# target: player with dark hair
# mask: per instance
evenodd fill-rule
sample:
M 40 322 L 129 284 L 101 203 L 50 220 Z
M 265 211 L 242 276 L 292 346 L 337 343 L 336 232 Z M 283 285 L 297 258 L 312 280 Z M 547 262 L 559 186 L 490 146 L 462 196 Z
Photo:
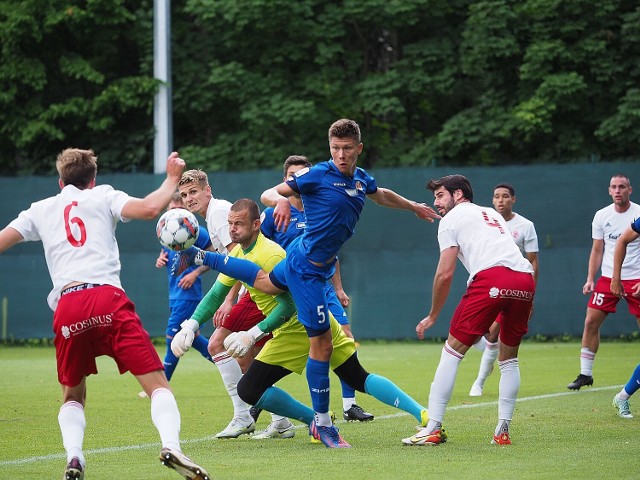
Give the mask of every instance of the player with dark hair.
M 238 384 L 238 392 L 241 398 L 248 403 L 277 414 L 302 421 L 310 427 L 310 433 L 329 448 L 346 448 L 350 446 L 333 427 L 329 435 L 318 435 L 314 423 L 314 411 L 273 385 L 278 381 L 293 372 L 301 374 L 306 365 L 309 351 L 309 340 L 304 326 L 298 321 L 295 305 L 289 293 L 283 292 L 277 295 L 265 294 L 247 284 L 247 288 L 266 318 L 248 331 L 232 333 L 224 340 L 229 354 L 238 357 L 244 356 L 256 342 L 272 331 L 274 337 L 268 341 L 251 364 Z M 357 390 L 371 395 L 383 402 L 412 414 L 422 425 L 426 425 L 428 415 L 426 409 L 386 378 L 366 372 L 359 362 L 354 341 L 347 337 L 331 313 L 327 313 L 334 347 L 330 361 L 331 367 L 340 378 Z M 240 246 L 231 251 L 229 259 L 238 258 L 250 260 L 267 272 L 273 271 L 285 258 L 285 251 L 276 243 L 268 239 L 261 233 L 258 206 L 251 199 L 241 199 L 234 203 L 230 212 L 229 221 L 233 236 Z M 191 320 L 195 328 L 211 317 L 237 279 L 220 273 L 215 284 L 197 308 Z M 174 340 L 177 353 L 187 351 L 194 336 L 185 335 L 183 341 Z
M 612 197 L 613 203 L 597 211 L 592 222 L 592 247 L 589 258 L 587 280 L 582 289 L 584 294 L 590 296 L 587 306 L 580 356 L 580 374 L 566 387 L 572 390 L 578 390 L 582 387 L 593 385 L 593 366 L 600 342 L 600 329 L 609 313 L 615 313 L 617 304 L 620 298 L 610 293 L 610 284 L 612 276 L 614 252 L 618 238 L 636 218 L 640 217 L 640 205 L 629 201 L 632 190 L 629 178 L 621 174 L 617 174 L 611 177 L 607 193 Z M 635 317 L 640 327 L 640 300 L 631 294 L 631 288 L 640 281 L 640 239 L 632 241 L 633 246 L 621 265 L 621 282 L 628 294 L 625 298 L 630 313 Z M 602 274 L 596 283 L 594 279 L 600 269 Z
M 534 270 L 534 279 L 537 284 L 538 272 L 538 240 L 534 225 L 531 221 L 513 211 L 513 206 L 516 201 L 515 189 L 510 183 L 500 183 L 493 188 L 493 206 L 504 218 L 518 247 L 523 255 L 529 260 Z M 482 396 L 484 383 L 493 370 L 494 364 L 498 354 L 498 340 L 501 318 L 499 317 L 491 326 L 489 331 L 476 345 L 483 343 L 483 351 L 477 378 L 472 385 L 469 396 Z
M 442 424 L 446 408 L 452 394 L 459 365 L 468 349 L 487 331 L 499 314 L 502 318 L 499 337 L 499 353 L 498 362 L 501 374 L 498 407 L 498 423 L 491 442 L 502 445 L 510 444 L 509 428 L 513 414 L 520 383 L 518 352 L 522 337 L 526 334 L 528 321 L 535 291 L 532 266 L 523 256 L 513 240 L 504 218 L 494 209 L 473 204 L 473 189 L 467 178 L 461 175 L 450 175 L 428 182 L 427 188 L 433 192 L 435 198 L 434 205 L 442 216 L 438 230 L 440 257 L 433 282 L 431 307 L 428 316 L 421 320 L 416 327 L 418 338 L 423 340 L 425 331 L 436 323 L 449 294 L 458 257 L 469 273 L 468 286 L 451 320 L 448 338 L 445 343 L 429 394 L 429 420 L 427 426 L 411 437 L 403 439 L 405 445 L 439 445 L 447 440 Z
M 286 230 L 290 226 L 291 211 L 288 196 L 300 194 L 304 203 L 307 223 L 304 233 L 290 244 L 285 262 L 281 262 L 270 274 L 249 263 L 194 249 L 186 250 L 182 256 L 185 263 L 195 261 L 233 277 L 265 293 L 276 294 L 289 290 L 295 300 L 299 321 L 305 327 L 309 340 L 309 355 L 306 364 L 306 374 L 315 415 L 311 428 L 315 437 L 327 445 L 339 436 L 329 414 L 329 370 L 333 347 L 327 300 L 324 290 L 326 282 L 334 274 L 336 257 L 341 247 L 352 235 L 367 197 L 380 205 L 414 212 L 419 218 L 430 221 L 440 217 L 430 207 L 407 199 L 391 190 L 378 187 L 374 178 L 356 164 L 363 147 L 358 124 L 352 120 L 342 119 L 332 123 L 328 133 L 331 159 L 299 171 L 290 179 L 263 192 L 261 199 L 265 205 L 274 207 L 274 220 L 278 229 Z
M 175 151 L 167 158 L 166 179 L 157 189 L 142 199 L 132 197 L 107 185 L 96 186 L 97 158 L 92 150 L 66 149 L 58 155 L 56 163 L 61 190 L 59 194 L 34 203 L 0 232 L 0 253 L 21 241 L 42 241 L 45 257 L 53 285 L 47 300 L 54 313 L 53 326 L 58 376 L 63 394 L 58 420 L 67 457 L 64 480 L 84 479 L 86 465 L 83 450 L 85 427 L 86 376 L 97 373 L 96 356 L 109 355 L 115 360 L 121 373 L 131 371 L 151 400 L 151 418 L 159 433 L 162 445 L 160 461 L 186 478 L 205 480 L 209 478 L 207 472 L 183 454 L 180 445 L 180 414 L 161 362 L 131 302 L 122 288 L 120 278 L 120 260 L 115 231 L 118 221 L 126 222 L 132 219 L 151 220 L 164 210 L 176 189 L 185 164 Z

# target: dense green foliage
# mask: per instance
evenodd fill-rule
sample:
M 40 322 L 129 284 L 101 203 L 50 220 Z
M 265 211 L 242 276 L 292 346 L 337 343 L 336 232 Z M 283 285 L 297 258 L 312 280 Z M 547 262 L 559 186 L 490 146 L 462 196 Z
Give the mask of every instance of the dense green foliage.
M 289 153 L 307 154 L 315 161 L 327 159 L 326 132 L 330 122 L 342 116 L 356 119 L 363 128 L 365 147 L 362 166 L 491 164 L 604 160 L 636 157 L 640 140 L 640 6 L 629 0 L 527 0 L 342 0 L 173 0 L 172 5 L 172 69 L 174 145 L 191 165 L 211 171 L 278 167 Z M 153 101 L 158 82 L 153 79 L 153 2 L 149 0 L 20 1 L 0 0 L 0 175 L 51 173 L 53 155 L 66 146 L 92 147 L 101 157 L 101 171 L 152 171 Z

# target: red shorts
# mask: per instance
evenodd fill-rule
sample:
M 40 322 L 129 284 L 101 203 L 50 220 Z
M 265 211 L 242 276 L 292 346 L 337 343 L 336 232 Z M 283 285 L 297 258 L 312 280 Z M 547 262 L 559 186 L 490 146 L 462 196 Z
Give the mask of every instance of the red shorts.
M 476 274 L 455 311 L 450 326 L 450 334 L 465 345 L 470 346 L 477 340 L 478 336 L 484 335 L 497 317 L 501 317 L 500 339 L 505 345 L 514 347 L 520 344 L 522 337 L 528 332 L 528 321 L 535 291 L 535 285 L 532 273 L 518 272 L 505 267 L 493 267 Z
M 588 308 L 591 308 L 608 313 L 615 313 L 617 304 L 620 298 L 612 294 L 610 290 L 610 286 L 611 278 L 605 277 L 600 277 L 596 283 L 594 290 L 588 302 Z M 623 298 L 626 300 L 629 312 L 636 317 L 640 317 L 640 298 L 632 297 L 632 289 L 636 284 L 640 283 L 640 279 L 633 280 L 622 280 L 621 283 L 627 296 Z
M 97 374 L 96 356 L 108 355 L 114 359 L 121 374 L 129 371 L 136 376 L 165 368 L 162 363 L 154 347 L 135 310 L 134 304 L 130 301 L 123 290 L 107 285 L 63 294 L 55 311 L 53 328 L 59 383 L 71 387 L 77 386 L 86 375 Z
M 259 309 L 256 304 L 251 298 L 250 294 L 247 291 L 232 308 L 228 316 L 223 319 L 221 326 L 222 327 L 233 332 L 245 331 L 250 329 L 264 319 L 265 315 Z M 265 337 L 256 343 L 256 346 L 262 346 L 273 336 L 270 334 Z

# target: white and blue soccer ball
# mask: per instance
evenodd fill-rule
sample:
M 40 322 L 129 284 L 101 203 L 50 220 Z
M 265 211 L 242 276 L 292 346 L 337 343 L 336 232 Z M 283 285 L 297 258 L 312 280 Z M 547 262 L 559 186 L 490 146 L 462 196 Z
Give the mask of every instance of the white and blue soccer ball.
M 179 251 L 187 249 L 194 245 L 197 239 L 199 230 L 199 224 L 194 214 L 185 209 L 179 208 L 174 208 L 164 213 L 157 222 L 156 231 L 159 242 L 165 247 L 175 251 Z

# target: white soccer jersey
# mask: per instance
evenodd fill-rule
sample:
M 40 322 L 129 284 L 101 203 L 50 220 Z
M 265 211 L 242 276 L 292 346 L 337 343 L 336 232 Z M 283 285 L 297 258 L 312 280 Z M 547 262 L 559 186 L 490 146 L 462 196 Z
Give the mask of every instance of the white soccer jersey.
M 539 251 L 537 234 L 533 222 L 514 212 L 514 217 L 506 222 L 511 232 L 515 242 L 523 255 L 527 253 L 536 253 Z
M 617 240 L 626 228 L 627 229 L 635 219 L 640 217 L 640 205 L 631 202 L 629 209 L 623 213 L 616 212 L 613 204 L 597 211 L 592 222 L 592 238 L 595 240 L 604 240 L 604 251 L 601 268 L 602 276 L 611 278 L 613 273 L 613 260 L 615 247 Z M 631 280 L 640 279 L 640 238 L 628 244 L 626 256 L 622 266 L 621 276 L 622 280 Z
M 468 202 L 464 202 L 457 205 L 440 220 L 438 231 L 438 240 L 441 251 L 454 246 L 459 247 L 458 257 L 470 275 L 468 285 L 475 275 L 479 272 L 495 266 L 503 266 L 516 271 L 533 273 L 533 269 L 529 261 L 523 257 L 513 238 L 504 218 L 494 208 L 479 206 Z
M 8 225 L 23 236 L 26 241 L 42 241 L 47 265 L 53 284 L 53 289 L 47 298 L 50 308 L 55 311 L 62 287 L 74 281 L 110 285 L 121 288 L 119 251 L 115 235 L 115 229 L 118 221 L 128 221 L 121 217 L 122 208 L 130 198 L 128 194 L 115 190 L 110 185 L 103 185 L 88 189 L 80 190 L 72 185 L 68 185 L 57 195 L 34 203 Z
M 232 204 L 225 200 L 212 198 L 209 203 L 206 214 L 207 229 L 209 232 L 213 246 L 217 252 L 225 255 L 229 253 L 226 247 L 231 241 L 229 230 L 228 215 Z

